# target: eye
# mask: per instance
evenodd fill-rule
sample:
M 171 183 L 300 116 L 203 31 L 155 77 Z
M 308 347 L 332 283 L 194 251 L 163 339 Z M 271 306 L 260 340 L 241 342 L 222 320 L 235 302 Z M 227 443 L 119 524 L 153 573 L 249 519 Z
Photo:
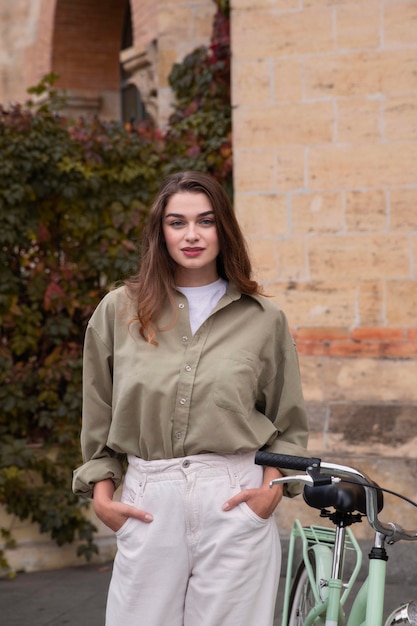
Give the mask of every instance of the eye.
M 183 223 L 181 220 L 177 220 L 177 219 L 169 222 L 169 225 L 175 228 L 179 228 L 180 227 L 184 224 Z
M 215 220 L 212 218 L 203 218 L 205 219 L 201 220 L 201 224 L 204 226 L 211 226 L 215 224 Z

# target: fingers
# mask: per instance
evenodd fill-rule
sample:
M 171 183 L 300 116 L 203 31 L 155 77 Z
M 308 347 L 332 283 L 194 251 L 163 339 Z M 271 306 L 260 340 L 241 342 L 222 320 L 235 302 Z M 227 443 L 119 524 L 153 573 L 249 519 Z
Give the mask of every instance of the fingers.
M 281 494 L 269 489 L 256 488 L 243 490 L 225 502 L 221 509 L 224 511 L 229 511 L 243 502 L 246 502 L 251 509 L 260 517 L 266 519 L 272 515 L 281 498 Z
M 149 523 L 153 521 L 153 517 L 151 513 L 136 508 L 131 506 L 127 506 L 126 511 L 125 513 L 126 517 L 132 517 L 139 520 L 144 522 Z
M 227 511 L 232 509 L 234 508 L 243 502 L 245 502 L 249 499 L 250 495 L 250 490 L 242 490 L 237 494 L 223 504 L 222 509 L 223 511 Z
M 153 516 L 148 512 L 123 503 L 111 501 L 104 506 L 94 508 L 97 515 L 105 525 L 115 532 L 117 532 L 130 517 L 134 518 L 146 523 L 149 523 L 153 521 Z

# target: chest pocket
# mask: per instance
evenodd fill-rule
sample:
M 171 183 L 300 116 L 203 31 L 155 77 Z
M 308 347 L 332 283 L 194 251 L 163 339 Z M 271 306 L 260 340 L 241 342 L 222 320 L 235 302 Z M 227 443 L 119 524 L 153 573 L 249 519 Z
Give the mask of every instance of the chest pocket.
M 246 416 L 251 414 L 256 401 L 259 378 L 261 371 L 261 362 L 257 355 L 244 350 L 234 351 L 231 356 L 222 358 L 218 364 L 218 368 L 213 391 L 213 398 L 216 405 L 220 408 Z

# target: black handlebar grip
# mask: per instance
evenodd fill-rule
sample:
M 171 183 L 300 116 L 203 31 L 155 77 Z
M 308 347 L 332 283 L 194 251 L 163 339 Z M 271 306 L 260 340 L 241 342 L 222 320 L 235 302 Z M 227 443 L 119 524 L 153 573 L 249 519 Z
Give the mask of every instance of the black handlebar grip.
M 280 454 L 264 451 L 257 451 L 255 457 L 255 463 L 259 465 L 292 470 L 305 471 L 310 467 L 314 466 L 318 468 L 320 467 L 321 459 L 317 458 L 308 458 L 282 454 Z

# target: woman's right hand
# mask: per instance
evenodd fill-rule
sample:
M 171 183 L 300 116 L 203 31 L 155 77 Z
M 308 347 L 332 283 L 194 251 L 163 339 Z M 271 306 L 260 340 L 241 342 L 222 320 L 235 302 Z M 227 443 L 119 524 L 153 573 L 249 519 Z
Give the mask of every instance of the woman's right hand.
M 94 512 L 101 521 L 112 530 L 116 532 L 120 529 L 129 517 L 132 517 L 147 523 L 153 522 L 153 516 L 149 513 L 124 503 L 113 501 L 114 489 L 114 482 L 110 479 L 106 479 L 95 484 L 94 489 L 93 504 Z

